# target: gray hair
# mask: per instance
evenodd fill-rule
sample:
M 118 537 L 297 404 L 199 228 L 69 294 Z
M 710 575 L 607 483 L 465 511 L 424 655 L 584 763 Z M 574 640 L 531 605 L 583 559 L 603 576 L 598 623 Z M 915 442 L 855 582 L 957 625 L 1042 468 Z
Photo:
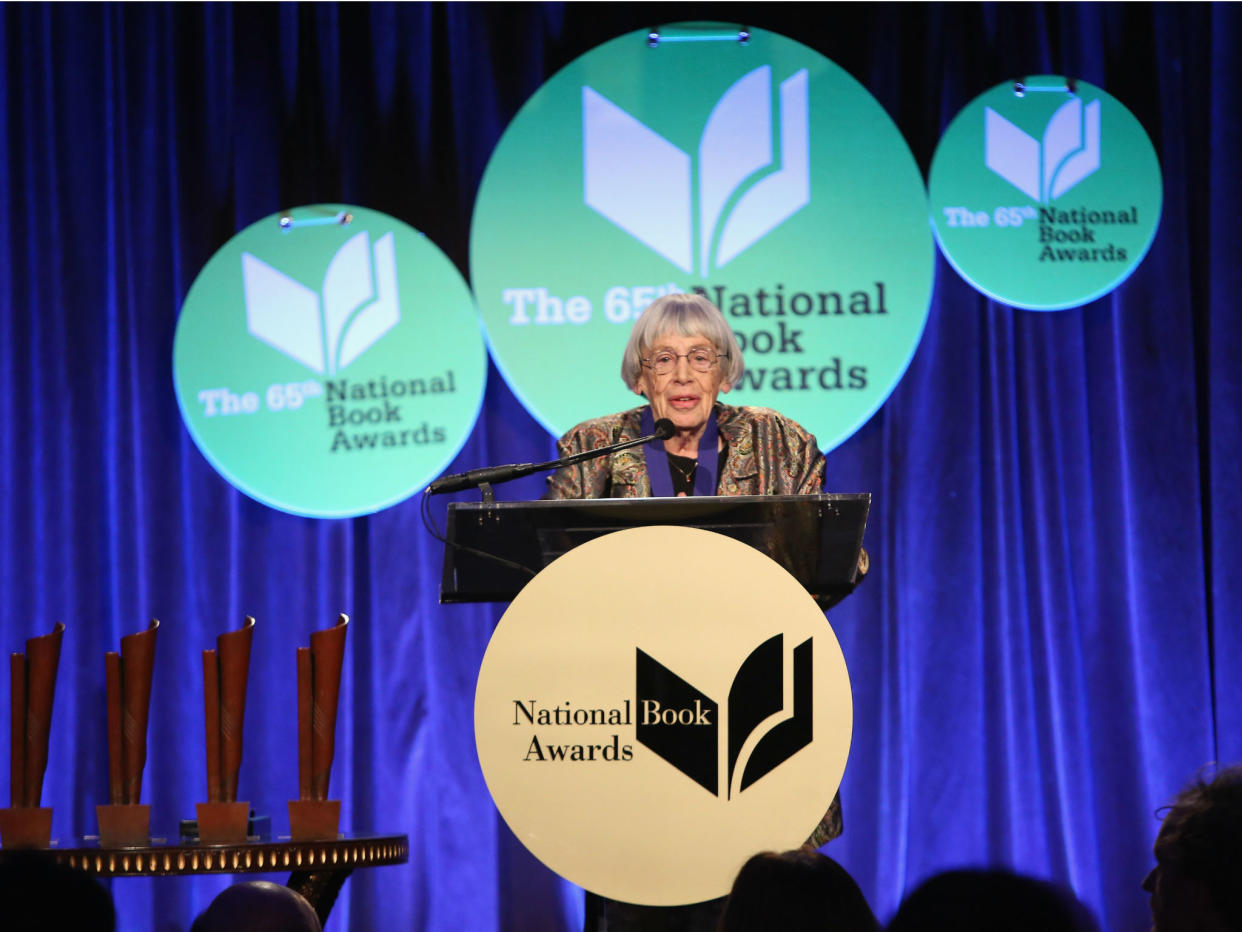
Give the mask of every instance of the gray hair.
M 737 385 L 744 370 L 742 352 L 731 329 L 720 311 L 704 296 L 697 294 L 670 294 L 656 300 L 645 309 L 635 323 L 624 351 L 621 372 L 625 384 L 632 390 L 638 390 L 643 356 L 663 334 L 676 333 L 687 337 L 702 336 L 712 343 L 718 352 L 728 357 L 722 363 L 724 382 L 731 386 Z

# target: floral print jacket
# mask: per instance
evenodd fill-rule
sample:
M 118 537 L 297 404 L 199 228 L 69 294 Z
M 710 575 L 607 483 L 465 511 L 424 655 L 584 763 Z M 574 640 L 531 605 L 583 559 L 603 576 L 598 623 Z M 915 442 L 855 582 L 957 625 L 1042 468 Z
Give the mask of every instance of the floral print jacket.
M 737 407 L 717 403 L 715 409 L 719 433 L 727 447 L 727 456 L 718 481 L 717 494 L 724 496 L 780 494 L 812 494 L 822 492 L 825 461 L 813 435 L 791 420 L 770 409 L 758 407 Z M 653 495 L 642 446 L 557 470 L 549 479 L 545 499 L 648 497 Z M 640 423 L 644 406 L 624 412 L 583 422 L 564 435 L 558 443 L 558 456 L 562 457 L 643 436 Z

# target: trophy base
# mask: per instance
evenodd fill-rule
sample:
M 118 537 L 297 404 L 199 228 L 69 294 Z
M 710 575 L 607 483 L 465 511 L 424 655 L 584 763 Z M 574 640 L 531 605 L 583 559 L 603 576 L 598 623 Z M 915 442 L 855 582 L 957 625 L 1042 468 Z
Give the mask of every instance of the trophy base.
M 18 848 L 50 848 L 51 836 L 52 807 L 14 807 L 0 809 L 0 847 L 9 849 Z
M 340 815 L 340 800 L 289 800 L 288 806 L 291 834 L 291 839 L 295 841 L 312 840 L 332 840 L 338 838 Z
M 250 806 L 249 802 L 210 802 L 196 804 L 199 841 L 203 844 L 235 844 L 244 843 L 247 839 Z
M 147 804 L 111 804 L 96 806 L 99 829 L 100 846 L 105 848 L 134 847 L 144 847 L 150 844 L 149 817 L 151 807 Z

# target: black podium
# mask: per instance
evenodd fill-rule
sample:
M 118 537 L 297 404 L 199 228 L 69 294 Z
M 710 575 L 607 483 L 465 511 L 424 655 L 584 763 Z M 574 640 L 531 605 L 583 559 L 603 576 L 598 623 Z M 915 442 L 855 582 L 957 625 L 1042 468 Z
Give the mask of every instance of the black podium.
M 870 502 L 870 493 L 812 495 L 603 499 L 449 504 L 440 602 L 444 603 L 509 601 L 542 569 L 568 550 L 608 533 L 638 526 L 669 525 L 698 528 L 726 535 L 763 552 L 792 574 L 826 608 L 848 596 L 860 581 L 859 558 Z

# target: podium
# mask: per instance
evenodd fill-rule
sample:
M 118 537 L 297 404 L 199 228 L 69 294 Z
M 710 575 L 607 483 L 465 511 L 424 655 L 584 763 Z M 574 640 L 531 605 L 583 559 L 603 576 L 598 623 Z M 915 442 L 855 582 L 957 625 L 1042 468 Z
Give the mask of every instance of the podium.
M 485 781 L 499 812 L 528 850 L 554 872 L 607 899 L 651 906 L 672 906 L 722 897 L 745 858 L 757 851 L 794 848 L 812 834 L 834 796 L 847 760 L 852 726 L 852 696 L 844 655 L 821 609 L 848 596 L 861 579 L 859 556 L 871 497 L 867 493 L 802 496 L 699 497 L 450 504 L 441 602 L 510 601 L 481 662 L 474 709 L 476 749 Z
M 870 493 L 812 495 L 606 499 L 475 503 L 449 503 L 440 602 L 445 603 L 511 601 L 538 572 L 572 548 L 614 531 L 641 526 L 676 526 L 697 528 L 723 534 L 759 550 L 787 570 L 826 609 L 849 595 L 862 578 L 857 565 L 871 499 Z

